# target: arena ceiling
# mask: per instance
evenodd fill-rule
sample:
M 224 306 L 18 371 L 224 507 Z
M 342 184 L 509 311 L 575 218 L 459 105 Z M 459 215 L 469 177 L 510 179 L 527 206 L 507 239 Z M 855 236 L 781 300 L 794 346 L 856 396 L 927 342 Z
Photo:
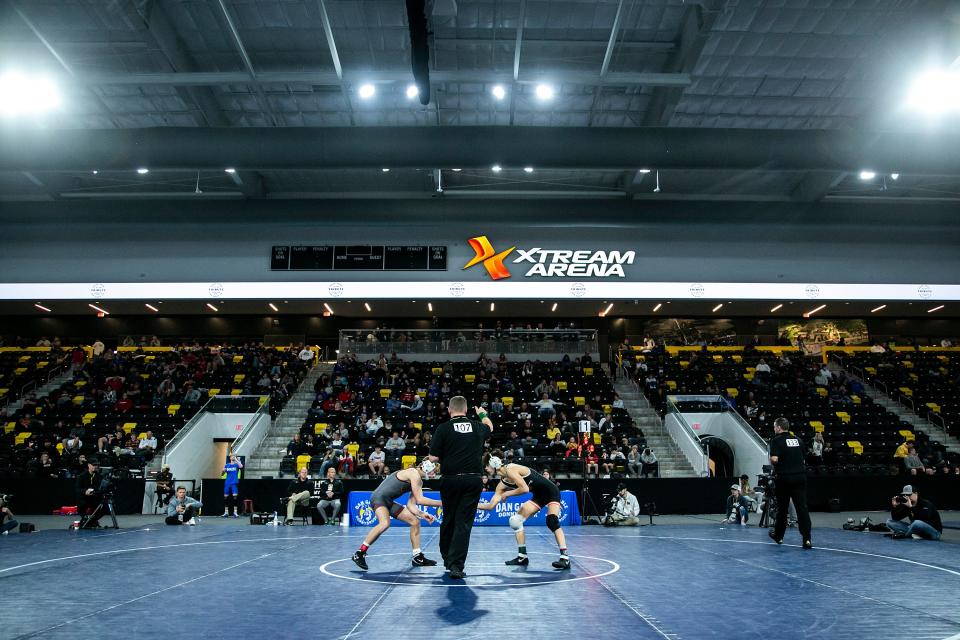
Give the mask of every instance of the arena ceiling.
M 51 77 L 63 99 L 49 116 L 4 120 L 0 127 L 0 201 L 112 199 L 561 198 L 760 201 L 951 202 L 960 200 L 960 141 L 956 115 L 932 119 L 905 107 L 912 78 L 928 67 L 960 68 L 960 9 L 950 1 L 536 0 L 322 0 L 3 0 L 0 4 L 0 68 Z M 425 25 L 408 17 L 421 4 Z

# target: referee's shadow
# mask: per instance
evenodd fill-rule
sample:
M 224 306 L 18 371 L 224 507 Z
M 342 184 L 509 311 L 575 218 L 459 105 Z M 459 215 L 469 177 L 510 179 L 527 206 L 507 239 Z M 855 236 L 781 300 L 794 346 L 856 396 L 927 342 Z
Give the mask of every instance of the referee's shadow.
M 436 613 L 446 624 L 457 625 L 467 624 L 473 622 L 489 613 L 488 609 L 477 609 L 478 595 L 469 587 L 446 589 L 447 603 L 436 609 Z

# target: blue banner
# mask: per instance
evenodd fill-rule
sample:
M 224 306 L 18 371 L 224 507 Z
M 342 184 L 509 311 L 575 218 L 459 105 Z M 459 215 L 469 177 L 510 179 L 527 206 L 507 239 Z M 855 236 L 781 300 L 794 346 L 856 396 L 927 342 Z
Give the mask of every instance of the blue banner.
M 530 493 L 508 498 L 496 506 L 495 510 L 487 511 L 477 510 L 473 526 L 508 526 L 509 517 L 517 512 L 522 504 L 530 498 Z M 377 522 L 376 516 L 370 502 L 371 491 L 354 491 L 349 494 L 348 506 L 351 526 L 371 526 Z M 562 526 L 580 525 L 580 517 L 576 492 L 572 491 L 561 491 L 561 504 L 560 521 Z M 443 518 L 442 508 L 421 505 L 420 510 L 433 514 L 437 519 L 433 525 L 429 525 L 426 521 L 421 521 L 422 526 L 438 526 Z M 544 508 L 526 520 L 525 526 L 545 525 L 547 510 Z M 440 500 L 440 494 L 436 491 L 424 491 L 425 497 Z M 487 491 L 482 493 L 481 501 L 486 502 L 492 498 L 493 492 Z M 406 492 L 395 502 L 402 505 L 406 504 L 409 496 Z M 407 526 L 404 522 L 392 518 L 391 524 L 395 526 Z

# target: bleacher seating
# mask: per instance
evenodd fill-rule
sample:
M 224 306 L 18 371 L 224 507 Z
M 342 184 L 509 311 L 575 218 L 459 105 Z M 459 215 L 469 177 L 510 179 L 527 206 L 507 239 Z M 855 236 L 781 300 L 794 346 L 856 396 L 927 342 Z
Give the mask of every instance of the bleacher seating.
M 22 407 L 13 415 L 5 418 L 0 436 L 0 479 L 37 473 L 39 456 L 45 451 L 53 461 L 52 470 L 62 477 L 70 477 L 81 465 L 79 456 L 97 455 L 103 465 L 125 468 L 141 467 L 150 454 L 138 455 L 137 446 L 149 431 L 158 441 L 159 451 L 213 395 L 269 395 L 271 412 L 277 413 L 301 380 L 305 369 L 294 350 L 255 346 L 231 347 L 120 347 L 115 351 L 107 350 L 102 357 L 85 361 L 73 374 L 72 379 L 44 398 L 26 398 Z M 83 444 L 78 451 L 66 451 L 64 443 L 72 434 L 76 434 Z M 102 449 L 97 443 L 105 437 Z
M 743 349 L 726 347 L 686 350 L 669 347 L 645 354 L 630 354 L 637 364 L 635 376 L 653 405 L 663 412 L 669 395 L 703 394 L 723 396 L 766 440 L 773 436 L 773 419 L 783 416 L 789 420 L 793 431 L 803 438 L 808 447 L 818 431 L 823 434 L 825 446 L 823 459 L 808 457 L 812 474 L 878 474 L 899 473 L 902 469 L 892 455 L 905 440 L 915 440 L 919 450 L 947 455 L 944 447 L 870 399 L 859 383 L 836 374 L 830 379 L 819 378 L 822 365 L 819 359 L 802 357 L 794 348 Z M 691 411 L 706 409 L 694 403 L 681 403 L 680 410 Z M 771 369 L 769 373 L 755 371 L 762 358 Z
M 563 444 L 578 436 L 578 421 L 585 414 L 598 421 L 609 411 L 611 424 L 610 432 L 594 433 L 597 449 L 620 445 L 625 437 L 629 443 L 642 442 L 643 433 L 633 425 L 626 410 L 611 407 L 614 397 L 613 386 L 601 367 L 575 359 L 564 362 L 392 362 L 386 370 L 377 368 L 375 361 L 364 363 L 341 359 L 331 380 L 323 379 L 317 384 L 318 398 L 301 429 L 302 452 L 312 455 L 308 466 L 312 473 L 319 472 L 342 427 L 342 450 L 352 450 L 356 462 L 354 474 L 367 475 L 366 459 L 377 444 L 382 446 L 394 430 L 401 433 L 407 443 L 402 456 L 388 457 L 387 464 L 392 469 L 414 465 L 428 453 L 430 436 L 438 423 L 448 419 L 445 406 L 450 397 L 463 394 L 470 405 L 486 407 L 495 426 L 489 445 L 507 450 L 512 431 L 521 439 L 528 435 L 537 440 L 536 445 L 523 447 L 523 456 L 513 459 L 540 470 L 579 475 L 583 471 L 579 447 L 568 457 L 566 445 L 551 445 L 546 436 L 550 418 L 529 405 L 541 398 L 536 389 L 544 379 L 555 388 L 549 397 L 560 403 L 554 419 Z M 368 434 L 364 422 L 374 413 L 385 423 L 378 434 Z M 281 462 L 281 473 L 289 474 L 302 464 L 290 455 Z M 423 408 L 412 412 L 401 405 L 410 405 L 413 395 L 421 397 Z M 342 401 L 339 412 L 336 404 L 339 397 Z

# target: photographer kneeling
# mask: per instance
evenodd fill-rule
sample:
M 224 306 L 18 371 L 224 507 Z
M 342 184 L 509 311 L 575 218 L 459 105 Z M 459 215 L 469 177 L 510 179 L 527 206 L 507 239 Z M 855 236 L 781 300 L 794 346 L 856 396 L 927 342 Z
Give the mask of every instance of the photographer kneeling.
M 730 487 L 730 494 L 726 500 L 726 511 L 727 517 L 723 523 L 737 523 L 743 526 L 747 525 L 750 502 L 746 497 L 741 494 L 741 485 L 735 484 Z
M 0 531 L 2 535 L 6 535 L 11 531 L 16 529 L 19 525 L 12 511 L 7 506 L 10 496 L 6 495 L 0 494 Z
M 167 525 L 195 525 L 197 512 L 202 507 L 202 503 L 192 498 L 187 496 L 187 491 L 185 487 L 181 486 L 177 488 L 175 496 L 171 498 L 168 505 L 167 514 L 165 521 Z
M 614 496 L 611 501 L 610 509 L 604 521 L 604 526 L 637 526 L 639 523 L 640 506 L 636 497 L 628 491 L 626 485 L 622 484 L 618 484 L 618 493 Z
M 900 495 L 891 498 L 891 518 L 887 520 L 886 525 L 894 532 L 888 536 L 895 539 L 913 538 L 918 539 L 940 540 L 943 528 L 940 515 L 931 501 L 920 498 L 917 491 L 910 485 L 905 485 Z M 909 519 L 910 523 L 903 522 L 904 519 Z

